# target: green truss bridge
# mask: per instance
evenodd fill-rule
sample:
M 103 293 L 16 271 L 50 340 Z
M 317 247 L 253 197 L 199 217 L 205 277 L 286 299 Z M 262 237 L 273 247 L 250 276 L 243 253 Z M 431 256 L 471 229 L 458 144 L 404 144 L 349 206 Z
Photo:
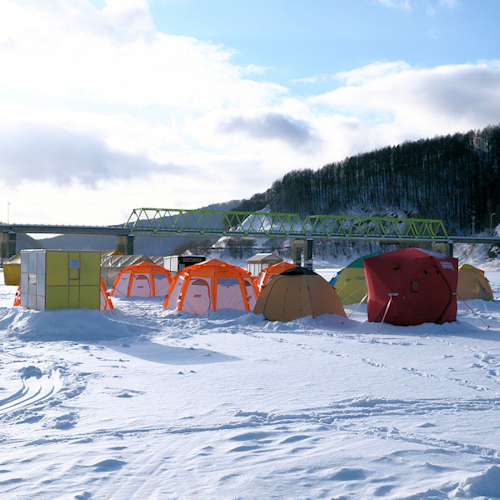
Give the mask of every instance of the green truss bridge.
M 298 214 L 284 213 L 231 211 L 140 208 L 133 210 L 126 223 L 112 226 L 88 226 L 0 223 L 0 261 L 13 256 L 16 252 L 16 244 L 17 234 L 43 233 L 60 234 L 114 235 L 116 239 L 116 249 L 125 254 L 134 254 L 134 240 L 136 236 L 186 236 L 272 238 L 291 238 L 295 261 L 297 252 L 304 250 L 308 263 L 312 253 L 313 240 L 377 241 L 400 244 L 422 242 L 434 243 L 447 245 L 444 250 L 452 256 L 454 243 L 466 243 L 470 244 L 485 243 L 500 246 L 500 238 L 496 236 L 449 236 L 441 220 L 433 219 L 410 219 L 406 218 L 314 215 L 302 217 Z
M 322 239 L 341 240 L 369 240 L 399 242 L 449 242 L 449 237 L 441 220 L 427 219 L 411 219 L 384 217 L 336 216 L 332 215 L 310 215 L 302 218 L 299 214 L 285 213 L 202 210 L 193 210 L 141 208 L 133 210 L 125 226 L 134 235 L 218 236 L 265 238 Z

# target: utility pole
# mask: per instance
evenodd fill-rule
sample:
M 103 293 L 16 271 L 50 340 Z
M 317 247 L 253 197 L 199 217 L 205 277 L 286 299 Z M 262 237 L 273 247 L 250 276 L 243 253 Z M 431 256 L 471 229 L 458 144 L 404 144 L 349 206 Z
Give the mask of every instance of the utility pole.
M 475 223 L 474 225 L 475 220 L 475 216 L 473 214 L 472 216 L 471 231 L 473 237 L 475 233 Z
M 490 216 L 490 236 L 494 237 L 493 236 L 493 224 L 492 222 L 493 218 L 496 214 L 497 213 L 492 213 Z

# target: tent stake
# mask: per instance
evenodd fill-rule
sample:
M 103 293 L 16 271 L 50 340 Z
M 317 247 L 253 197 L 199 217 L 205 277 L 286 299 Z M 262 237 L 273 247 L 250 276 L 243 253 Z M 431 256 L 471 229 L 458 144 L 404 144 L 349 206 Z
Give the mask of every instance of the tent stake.
M 398 295 L 397 293 L 393 294 L 389 293 L 390 298 L 386 307 L 386 309 L 385 311 L 378 330 L 377 329 L 377 333 L 379 333 L 381 328 L 383 324 L 389 309 L 390 305 L 391 305 L 393 300 L 393 296 Z
M 347 319 L 349 319 L 359 307 L 364 301 L 367 298 L 368 294 L 365 294 L 365 295 L 358 304 L 352 312 L 346 318 L 341 324 L 343 325 Z
M 468 310 L 475 316 L 486 326 L 486 330 L 489 330 L 491 326 L 486 323 L 484 321 L 466 302 L 457 295 L 457 296 L 465 305 Z

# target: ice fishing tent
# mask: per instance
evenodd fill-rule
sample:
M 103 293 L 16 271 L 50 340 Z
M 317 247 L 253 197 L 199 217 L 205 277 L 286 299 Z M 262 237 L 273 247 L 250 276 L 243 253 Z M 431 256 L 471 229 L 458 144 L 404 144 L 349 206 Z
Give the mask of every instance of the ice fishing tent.
M 316 317 L 323 314 L 337 314 L 345 317 L 345 311 L 333 287 L 322 277 L 313 271 L 298 266 L 287 270 L 278 275 L 266 286 L 262 290 L 254 310 L 255 314 L 263 314 L 269 321 L 290 321 L 301 317 L 310 316 Z
M 257 300 L 258 293 L 255 281 L 249 273 L 243 269 L 216 259 L 210 260 L 189 266 L 177 274 L 172 282 L 164 303 L 165 308 L 186 311 L 198 315 L 204 314 L 210 310 L 231 309 L 252 311 Z
M 84 308 L 93 309 L 100 309 L 100 252 L 84 251 L 41 250 L 22 250 L 21 255 L 21 296 L 20 305 L 29 309 L 44 310 Z
M 381 253 L 377 252 L 356 259 L 343 269 L 334 277 L 330 280 L 330 284 L 335 287 L 335 289 L 343 305 L 358 303 L 364 298 L 367 293 L 366 283 L 363 259 L 378 255 Z
M 125 268 L 142 261 L 154 263 L 158 265 L 162 265 L 162 262 L 158 262 L 152 258 L 145 255 L 120 255 L 101 253 L 101 277 L 108 288 L 112 288 L 118 274 Z
M 13 285 L 17 286 L 20 284 L 21 274 L 21 255 L 22 254 L 18 253 L 3 263 L 4 277 L 4 285 Z
M 457 292 L 458 298 L 463 300 L 472 299 L 493 300 L 493 292 L 488 281 L 484 275 L 485 272 L 473 266 L 466 264 L 464 264 L 458 267 L 458 281 Z
M 457 259 L 440 254 L 415 248 L 406 248 L 364 259 L 364 266 L 368 292 L 367 312 L 369 321 L 383 321 L 397 325 L 415 325 L 427 322 L 442 323 L 456 320 L 457 306 L 456 294 L 458 275 L 458 263 Z
M 259 253 L 247 259 L 247 270 L 254 278 L 258 277 L 262 270 L 269 267 L 274 265 L 283 261 L 283 259 L 273 252 L 268 253 Z
M 110 295 L 117 297 L 164 297 L 166 294 L 172 281 L 172 276 L 168 270 L 151 262 L 142 261 L 125 268 L 117 275 Z
M 292 268 L 297 267 L 297 265 L 286 262 L 283 261 L 268 267 L 267 267 L 260 272 L 257 279 L 257 286 L 260 292 L 264 286 L 272 280 L 275 276 L 280 274 L 285 271 Z

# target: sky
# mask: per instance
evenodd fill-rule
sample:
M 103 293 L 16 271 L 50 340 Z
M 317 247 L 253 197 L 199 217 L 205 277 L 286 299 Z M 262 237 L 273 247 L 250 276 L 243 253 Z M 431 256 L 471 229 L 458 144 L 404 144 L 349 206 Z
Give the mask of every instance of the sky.
M 461 0 L 251 0 L 13 0 L 0 1 L 0 222 L 108 225 L 125 222 L 134 208 L 190 209 L 247 197 L 266 190 L 288 171 L 305 168 L 316 169 L 349 156 L 408 141 L 472 130 L 500 123 L 500 55 L 498 47 L 499 0 L 476 2 Z

